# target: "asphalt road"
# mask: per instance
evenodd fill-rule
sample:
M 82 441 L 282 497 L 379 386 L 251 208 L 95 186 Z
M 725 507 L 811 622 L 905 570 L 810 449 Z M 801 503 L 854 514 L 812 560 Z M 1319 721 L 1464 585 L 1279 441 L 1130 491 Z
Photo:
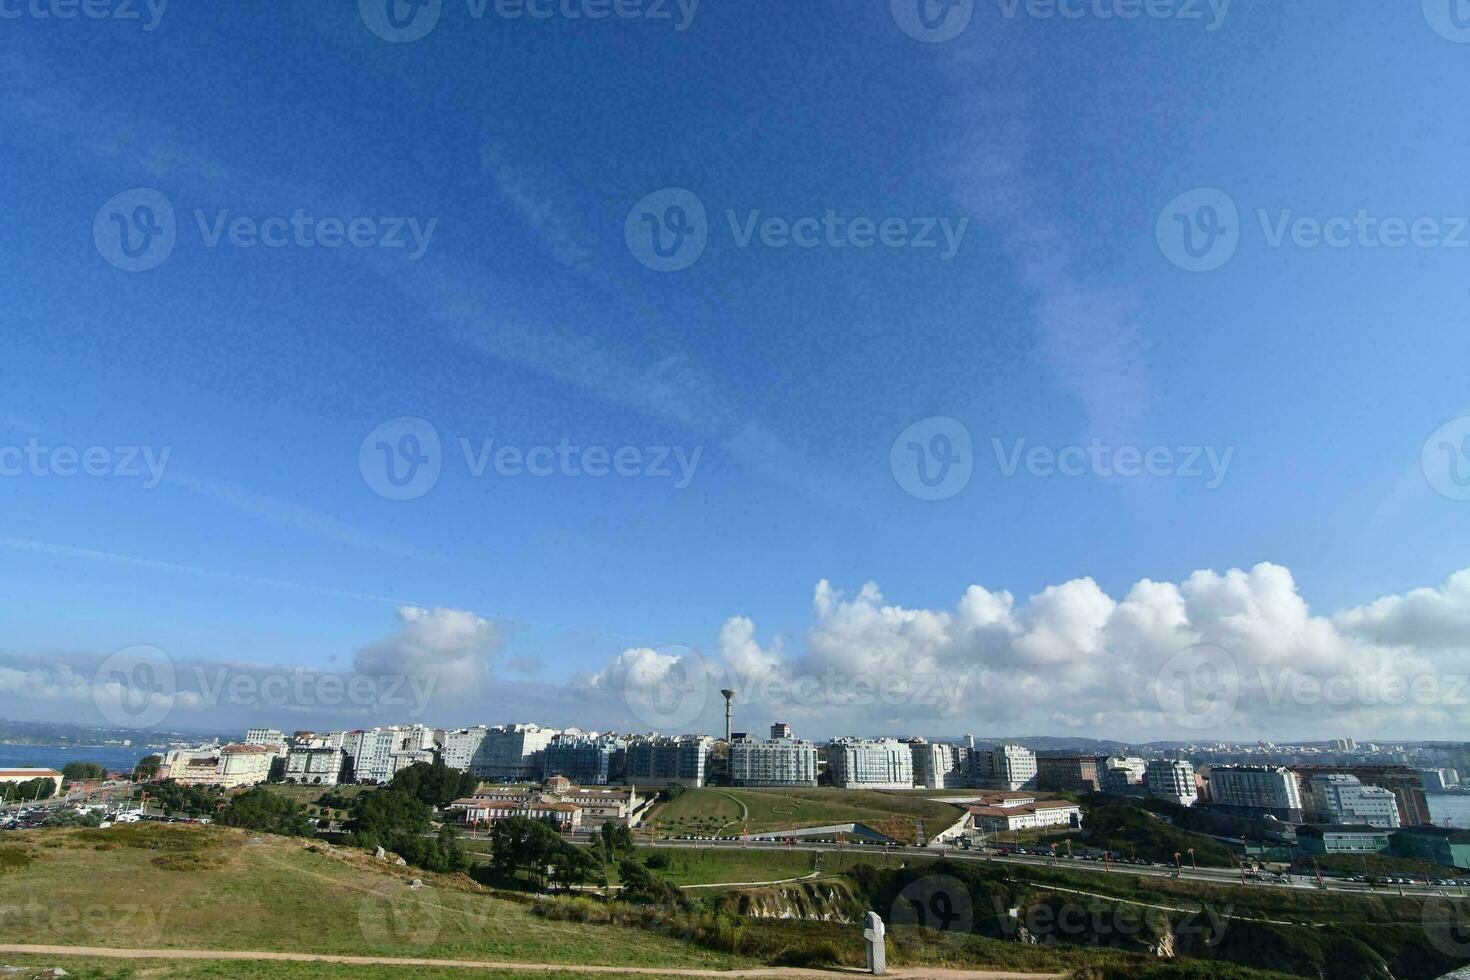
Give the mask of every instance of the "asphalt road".
M 888 854 L 904 858 L 937 858 L 942 854 L 946 859 L 1023 865 L 1037 867 L 1055 867 L 1063 870 L 1097 874 L 1117 874 L 1185 880 L 1214 885 L 1241 885 L 1240 871 L 1230 869 L 1186 868 L 1177 873 L 1173 868 L 1155 865 L 1106 864 L 1098 861 L 1026 855 L 1004 855 L 980 853 L 959 848 L 925 848 L 903 847 L 891 849 Z M 1354 894 L 1425 896 L 1470 896 L 1470 889 L 1458 886 L 1381 886 L 1324 878 L 1324 885 L 1320 889 L 1314 876 L 1294 874 L 1286 884 L 1246 877 L 1247 887 L 1315 891 L 1322 890 Z M 766 842 L 657 840 L 652 846 L 703 849 L 736 849 L 826 851 L 866 854 L 878 859 L 884 853 L 882 848 L 868 845 L 800 843 L 790 845 Z

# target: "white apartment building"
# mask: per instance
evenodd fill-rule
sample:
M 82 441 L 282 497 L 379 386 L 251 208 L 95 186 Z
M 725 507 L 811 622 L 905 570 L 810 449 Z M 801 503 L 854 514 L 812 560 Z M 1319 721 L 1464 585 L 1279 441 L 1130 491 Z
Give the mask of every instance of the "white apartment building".
M 445 732 L 442 747 L 444 764 L 448 767 L 466 771 L 470 770 L 474 760 L 488 732 L 488 728 L 482 725 L 469 728 Z
M 222 746 L 212 745 L 170 750 L 166 753 L 159 775 L 184 785 L 217 785 L 229 788 L 255 785 L 265 781 L 269 776 L 271 764 L 276 757 L 273 746 L 233 743 Z
M 422 725 L 412 725 L 351 731 L 344 734 L 342 747 L 351 764 L 352 778 L 358 782 L 388 783 L 396 772 L 416 762 L 432 762 L 437 732 Z
M 1444 768 L 1419 770 L 1421 785 L 1426 792 L 1444 792 L 1450 788 L 1459 786 L 1459 778 L 1457 770 Z
M 1218 807 L 1228 807 L 1247 815 L 1271 815 L 1283 820 L 1299 821 L 1304 813 L 1297 775 L 1290 770 L 1279 766 L 1254 765 L 1229 766 L 1211 765 L 1206 778 L 1211 802 Z
M 1198 797 L 1193 766 L 1189 761 L 1158 759 L 1146 762 L 1145 780 L 1149 796 L 1170 801 L 1182 806 L 1193 806 L 1197 801 Z
M 817 783 L 817 747 L 810 741 L 788 737 L 774 737 L 766 739 L 747 738 L 737 738 L 730 744 L 729 770 L 733 786 L 787 786 L 814 787 Z
M 1038 766 L 1035 753 L 1020 745 L 1008 743 L 994 747 L 987 753 L 988 763 L 987 786 L 998 790 L 1011 792 L 1035 788 L 1037 782 Z
M 551 740 L 560 731 L 531 724 L 513 724 L 488 728 L 471 758 L 469 769 L 480 779 L 508 782 L 523 782 L 539 780 L 543 777 L 544 753 Z
M 968 770 L 969 750 L 963 747 L 939 743 L 929 743 L 919 737 L 908 741 L 911 752 L 915 786 L 939 789 L 964 787 L 973 783 Z
M 831 741 L 827 747 L 827 765 L 834 786 L 842 788 L 906 789 L 913 787 L 913 769 L 912 754 L 908 745 L 895 739 L 874 739 L 844 738 Z
M 677 785 L 698 788 L 704 785 L 709 755 L 714 742 L 710 736 L 688 735 L 673 737 L 649 735 L 634 737 L 628 741 L 626 752 L 625 782 L 632 785 L 661 786 Z
M 218 771 L 218 784 L 227 788 L 258 785 L 268 779 L 272 763 L 277 756 L 275 744 L 263 745 L 232 743 L 220 749 Z
M 295 745 L 288 752 L 284 776 L 287 781 L 309 785 L 334 786 L 338 784 L 345 764 L 346 756 L 342 749 L 323 745 Z
M 1397 800 L 1392 791 L 1382 787 L 1362 784 L 1358 777 L 1339 773 L 1319 773 L 1312 776 L 1311 790 L 1314 807 L 1320 819 L 1332 824 L 1361 824 L 1381 828 L 1398 828 L 1400 824 Z
M 284 733 L 279 730 L 266 728 L 249 728 L 246 733 L 244 744 L 268 746 L 282 750 L 277 754 L 283 754 L 288 741 Z

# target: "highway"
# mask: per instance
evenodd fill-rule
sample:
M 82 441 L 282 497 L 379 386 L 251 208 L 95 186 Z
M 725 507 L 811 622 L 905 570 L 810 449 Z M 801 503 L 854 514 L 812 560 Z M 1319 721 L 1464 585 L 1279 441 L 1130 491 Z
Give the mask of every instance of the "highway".
M 1108 864 L 1098 861 L 1029 855 L 1005 855 L 948 847 L 942 848 L 895 847 L 886 851 L 890 856 L 902 859 L 939 859 L 1032 866 L 1103 875 L 1107 874 L 1182 880 L 1215 885 L 1242 885 L 1239 870 L 1207 868 L 1175 870 L 1171 867 L 1156 865 Z M 1321 887 L 1312 875 L 1293 874 L 1283 883 L 1253 878 L 1247 873 L 1247 887 L 1336 892 L 1361 895 L 1464 896 L 1470 893 L 1466 886 L 1396 885 L 1389 886 L 1350 882 L 1325 876 Z M 876 862 L 885 854 L 881 846 L 800 842 L 791 844 L 735 840 L 701 841 L 658 839 L 649 843 L 656 847 L 699 849 L 738 849 L 854 853 L 872 857 Z

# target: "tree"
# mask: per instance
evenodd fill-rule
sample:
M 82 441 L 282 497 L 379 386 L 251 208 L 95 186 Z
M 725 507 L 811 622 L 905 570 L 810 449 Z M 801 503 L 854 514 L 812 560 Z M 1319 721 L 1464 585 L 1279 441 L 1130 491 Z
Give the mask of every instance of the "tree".
M 428 805 L 441 808 L 456 800 L 473 794 L 478 785 L 478 779 L 467 771 L 451 768 L 436 759 L 433 763 L 425 762 L 415 763 L 398 772 L 393 778 L 390 787 L 403 790 Z
M 686 903 L 680 890 L 656 875 L 643 865 L 631 858 L 624 858 L 617 863 L 622 887 L 618 897 L 624 900 L 639 904 L 648 904 L 675 907 L 681 907 Z
M 306 817 L 302 806 L 289 798 L 262 787 L 255 787 L 232 799 L 223 811 L 218 814 L 217 821 L 222 825 L 287 836 L 309 836 L 312 831 L 311 821 Z
M 0 801 L 19 802 L 28 802 L 49 799 L 55 794 L 55 781 L 47 778 L 37 778 L 18 782 L 0 783 Z
M 451 828 L 441 827 L 437 837 L 428 835 L 432 824 L 432 808 L 399 786 L 390 786 L 375 791 L 363 793 L 353 801 L 351 818 L 346 825 L 349 843 L 371 850 L 380 846 L 399 855 L 408 863 L 431 871 L 450 872 L 467 870 L 470 863 L 468 854 Z
M 564 840 L 550 823 L 519 816 L 499 821 L 491 828 L 492 870 L 502 880 L 514 879 L 523 870 L 539 888 L 552 884 L 565 888 L 580 884 L 605 881 L 598 855 L 592 851 L 578 848 Z
M 141 759 L 134 768 L 133 779 L 140 781 L 147 781 L 155 778 L 162 767 L 163 759 L 160 755 L 152 754 Z
M 277 757 L 272 760 L 267 778 L 267 781 L 271 783 L 280 783 L 285 781 L 286 758 L 282 757 Z
M 63 776 L 66 783 L 100 779 L 106 776 L 105 769 L 99 764 L 91 762 L 79 762 L 66 763 L 63 769 Z

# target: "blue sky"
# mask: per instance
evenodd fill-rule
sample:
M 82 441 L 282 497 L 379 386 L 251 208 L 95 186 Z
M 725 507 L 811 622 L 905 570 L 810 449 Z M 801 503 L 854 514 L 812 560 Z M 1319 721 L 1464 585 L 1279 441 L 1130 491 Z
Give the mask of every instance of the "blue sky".
M 1273 247 L 1259 216 L 1434 218 L 1448 238 L 1470 212 L 1463 114 L 1451 108 L 1470 50 L 1436 32 L 1418 5 L 1233 3 L 1204 19 L 1080 16 L 983 0 L 955 40 L 924 44 L 902 31 L 889 5 L 700 4 L 684 31 L 672 20 L 473 17 L 461 0 L 446 0 L 434 31 L 408 44 L 376 37 L 354 4 L 267 4 L 253 12 L 170 5 L 151 32 L 140 21 L 38 18 L 30 5 L 0 23 L 0 194 L 7 210 L 0 444 L 169 448 L 163 480 L 23 474 L 1 479 L 4 651 L 36 666 L 150 643 L 177 659 L 344 669 L 403 625 L 398 606 L 473 611 L 496 625 L 483 700 L 444 708 L 445 722 L 510 720 L 539 685 L 550 724 L 615 718 L 548 691 L 651 643 L 713 651 L 731 616 L 753 620 L 759 645 L 797 663 L 821 663 L 817 582 L 854 596 L 870 580 L 901 609 L 950 610 L 972 584 L 1026 598 L 1083 577 L 1119 602 L 1140 579 L 1183 584 L 1198 570 L 1289 568 L 1288 588 L 1321 617 L 1443 583 L 1464 565 L 1470 504 L 1436 492 L 1419 461 L 1430 433 L 1465 412 L 1467 248 Z M 458 440 L 518 446 L 676 447 L 698 461 L 691 478 L 469 475 Z M 1088 445 L 1232 451 L 1216 488 L 1193 476 L 1004 475 L 993 447 Z M 292 216 L 434 221 L 424 249 L 213 246 L 197 218 Z M 741 246 L 732 228 L 752 214 L 962 225 L 957 249 Z M 1219 188 L 1239 208 L 1239 247 L 1219 269 L 1189 273 L 1172 262 L 1155 229 L 1168 202 L 1196 188 Z M 358 459 L 368 433 L 400 416 L 427 420 L 442 440 L 441 476 L 425 495 L 400 502 L 376 494 Z M 708 211 L 708 237 L 698 261 L 674 273 L 647 268 L 624 240 L 630 209 L 662 188 L 687 189 Z M 107 202 L 138 187 L 157 191 L 176 211 L 177 242 L 157 268 L 130 273 L 107 261 L 91 231 Z M 889 465 L 898 433 L 935 416 L 958 420 L 973 440 L 973 475 L 951 497 L 920 500 Z M 975 697 L 964 723 L 1043 729 L 1065 721 L 1045 711 L 1006 719 Z M 9 710 L 54 718 L 66 712 L 15 684 Z M 1402 650 L 1458 662 L 1470 641 L 1457 642 Z M 1080 732 L 1104 724 L 1092 715 L 1064 720 Z M 856 715 L 852 727 L 883 728 L 890 719 Z

